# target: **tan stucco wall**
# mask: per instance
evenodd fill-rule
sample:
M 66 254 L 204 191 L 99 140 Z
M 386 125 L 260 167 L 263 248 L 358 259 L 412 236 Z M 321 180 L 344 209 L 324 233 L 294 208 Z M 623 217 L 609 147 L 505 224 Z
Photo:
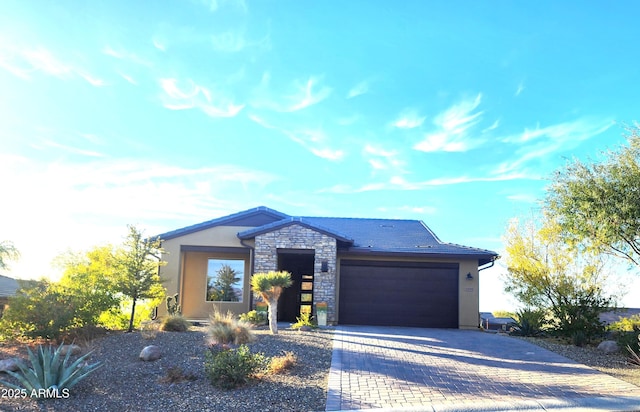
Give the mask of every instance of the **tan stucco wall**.
M 206 286 L 206 266 L 208 257 L 225 257 L 206 252 L 181 252 L 181 246 L 207 246 L 240 248 L 247 249 L 247 256 L 249 256 L 249 249 L 242 245 L 236 234 L 250 228 L 242 226 L 219 226 L 163 241 L 162 245 L 164 250 L 163 259 L 168 264 L 160 268 L 160 275 L 169 296 L 179 292 L 179 298 L 183 307 L 184 316 L 195 319 L 206 319 L 213 308 L 213 303 L 207 302 L 205 294 Z M 243 300 L 242 304 L 236 303 L 226 303 L 221 305 L 220 309 L 224 311 L 228 309 L 238 313 L 242 313 L 248 311 L 249 297 L 248 294 Z M 250 274 L 250 267 L 245 264 L 245 280 L 244 293 L 247 294 L 249 290 Z M 193 271 L 199 271 L 201 278 L 200 281 L 189 275 Z M 164 304 L 159 307 L 159 315 L 167 314 Z M 200 253 L 205 253 L 206 257 L 199 256 Z M 202 288 L 198 291 L 199 284 Z
M 477 260 L 457 260 L 435 259 L 426 259 L 418 260 L 414 258 L 404 257 L 388 258 L 390 257 L 352 256 L 344 256 L 340 255 L 338 261 L 338 268 L 336 292 L 337 310 L 337 319 L 339 319 L 339 306 L 340 264 L 341 259 L 375 261 L 419 262 L 450 263 L 459 264 L 459 297 L 458 301 L 459 309 L 458 315 L 459 319 L 459 329 L 477 329 L 479 324 L 479 293 L 478 289 L 479 281 Z M 467 280 L 467 273 L 472 273 L 473 280 Z
M 237 254 L 216 253 L 204 252 L 183 252 L 184 267 L 182 289 L 182 314 L 189 319 L 207 319 L 216 307 L 222 313 L 229 311 L 235 314 L 245 313 L 249 310 L 250 294 L 250 270 L 249 253 L 245 256 L 243 292 L 242 302 L 215 302 L 206 301 L 207 265 L 210 258 L 226 259 L 239 258 Z

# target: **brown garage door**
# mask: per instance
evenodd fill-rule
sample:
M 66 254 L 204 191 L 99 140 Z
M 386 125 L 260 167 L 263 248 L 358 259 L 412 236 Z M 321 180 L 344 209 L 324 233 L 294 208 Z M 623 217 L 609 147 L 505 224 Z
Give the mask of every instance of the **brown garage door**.
M 342 260 L 340 268 L 339 313 L 339 323 L 344 324 L 377 325 L 446 328 L 458 328 L 458 264 L 432 264 L 408 262 L 366 262 L 355 260 Z

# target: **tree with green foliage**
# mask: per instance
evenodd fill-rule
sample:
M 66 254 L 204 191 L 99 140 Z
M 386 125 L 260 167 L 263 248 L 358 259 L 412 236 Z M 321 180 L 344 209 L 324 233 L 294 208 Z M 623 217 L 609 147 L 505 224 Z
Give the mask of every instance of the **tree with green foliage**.
M 4 270 L 8 269 L 8 260 L 17 260 L 20 256 L 20 254 L 11 241 L 4 240 L 6 241 L 0 241 L 0 270 Z
M 1 322 L 3 334 L 11 334 L 15 336 L 23 336 L 31 338 L 41 337 L 47 339 L 58 340 L 63 332 L 77 325 L 75 313 L 78 303 L 75 297 L 67 293 L 57 284 L 44 279 L 39 281 L 19 281 L 20 287 L 15 295 L 11 297 L 9 306 L 5 311 Z
M 604 331 L 603 326 L 600 322 L 598 315 L 610 307 L 614 299 L 604 292 L 606 277 L 602 256 L 583 252 L 564 243 L 561 228 L 556 221 L 544 214 L 539 227 L 530 222 L 523 227 L 517 220 L 512 222 L 505 236 L 506 252 L 506 262 L 508 270 L 505 286 L 506 291 L 513 294 L 525 307 L 545 310 L 550 314 L 551 326 L 560 334 L 573 338 L 575 343 L 582 344 Z
M 291 274 L 285 271 L 270 271 L 266 273 L 257 273 L 252 276 L 251 281 L 251 286 L 256 296 L 260 297 L 268 304 L 269 310 L 268 314 L 270 331 L 274 334 L 278 334 L 277 323 L 277 308 L 278 300 L 284 288 L 291 286 L 292 283 Z
M 63 274 L 58 286 L 66 293 L 74 297 L 77 303 L 75 316 L 80 326 L 89 325 L 96 325 L 102 313 L 119 306 L 120 300 L 117 290 L 116 267 L 114 259 L 115 252 L 113 246 L 98 246 L 84 254 L 78 254 L 68 253 L 58 258 L 58 264 L 63 267 Z
M 627 137 L 628 145 L 603 153 L 605 159 L 600 162 L 583 162 L 575 160 L 556 172 L 552 183 L 548 189 L 546 199 L 546 206 L 561 226 L 565 239 L 569 244 L 607 253 L 625 259 L 632 265 L 640 268 L 640 130 L 637 126 L 629 129 Z
M 209 288 L 207 300 L 212 301 L 228 301 L 237 302 L 239 299 L 233 287 L 236 284 L 241 281 L 241 279 L 236 271 L 230 266 L 223 263 L 216 273 L 215 281 L 213 283 Z
M 117 278 L 116 289 L 125 296 L 131 299 L 131 311 L 128 332 L 132 332 L 137 301 L 145 299 L 160 299 L 166 294 L 158 273 L 159 267 L 165 264 L 161 259 L 161 239 L 158 237 L 154 239 L 144 237 L 142 232 L 133 226 L 128 226 L 129 231 L 122 248 L 115 253 L 115 265 L 117 272 Z

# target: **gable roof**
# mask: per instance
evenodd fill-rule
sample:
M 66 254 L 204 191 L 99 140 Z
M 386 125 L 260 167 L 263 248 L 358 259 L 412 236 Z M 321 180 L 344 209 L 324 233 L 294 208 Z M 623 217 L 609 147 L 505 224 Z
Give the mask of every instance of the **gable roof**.
M 240 239 L 246 240 L 271 231 L 293 225 L 300 225 L 334 238 L 342 244 L 341 250 L 354 254 L 435 257 L 458 258 L 462 259 L 466 258 L 477 259 L 480 266 L 493 262 L 498 257 L 497 253 L 489 250 L 442 242 L 423 221 L 415 220 L 358 218 L 308 217 L 293 217 L 263 206 L 169 232 L 159 236 L 165 240 L 221 225 L 246 226 L 250 228 L 237 234 Z
M 162 240 L 167 240 L 204 230 L 218 226 L 241 226 L 252 227 L 261 226 L 284 219 L 289 217 L 289 216 L 275 210 L 262 206 L 240 212 L 182 228 L 159 235 Z

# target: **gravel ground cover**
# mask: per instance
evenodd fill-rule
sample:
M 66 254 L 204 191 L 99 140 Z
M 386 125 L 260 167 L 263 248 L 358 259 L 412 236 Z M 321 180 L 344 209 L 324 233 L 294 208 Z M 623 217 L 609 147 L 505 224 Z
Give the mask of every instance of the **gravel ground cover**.
M 640 367 L 629 362 L 626 350 L 622 349 L 620 352 L 607 354 L 599 350 L 593 346 L 578 347 L 573 345 L 566 344 L 556 340 L 545 338 L 517 337 L 523 339 L 573 360 L 640 387 Z
M 320 329 L 304 332 L 281 328 L 278 335 L 271 335 L 268 330 L 256 330 L 257 340 L 249 345 L 252 352 L 261 352 L 268 356 L 282 355 L 286 351 L 293 352 L 297 358 L 297 365 L 283 374 L 265 376 L 242 387 L 227 391 L 213 387 L 204 374 L 204 354 L 207 347 L 205 327 L 195 327 L 187 332 L 158 332 L 154 338 L 145 339 L 140 332 L 128 333 L 113 333 L 105 337 L 94 340 L 88 346 L 95 351 L 91 356 L 91 362 L 100 360 L 104 365 L 71 389 L 69 399 L 38 400 L 0 398 L 0 410 L 5 411 L 149 411 L 172 410 L 201 411 L 316 411 L 325 409 L 328 374 L 331 362 L 333 331 L 329 329 Z M 156 345 L 162 349 L 162 358 L 153 362 L 143 362 L 138 358 L 143 346 Z M 172 383 L 163 382 L 170 368 L 179 368 L 186 375 L 191 375 L 195 380 Z

